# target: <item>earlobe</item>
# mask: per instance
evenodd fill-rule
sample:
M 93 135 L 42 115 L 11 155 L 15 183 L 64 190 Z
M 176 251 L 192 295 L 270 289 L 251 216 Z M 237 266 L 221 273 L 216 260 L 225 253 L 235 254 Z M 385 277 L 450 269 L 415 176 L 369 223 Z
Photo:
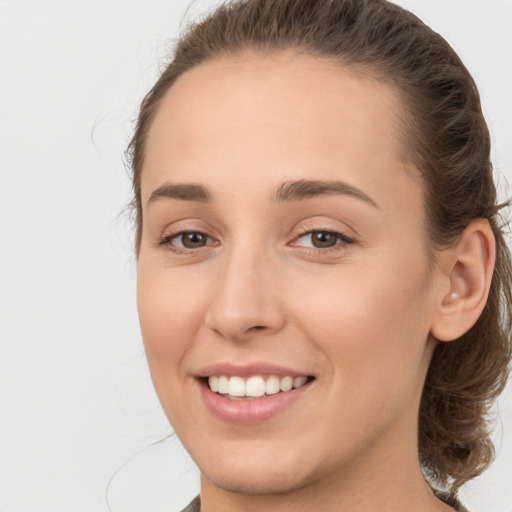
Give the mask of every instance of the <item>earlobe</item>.
M 491 228 L 487 219 L 475 219 L 466 228 L 457 244 L 441 256 L 444 273 L 449 285 L 447 293 L 445 288 L 438 298 L 437 308 L 431 329 L 431 334 L 440 341 L 451 341 L 457 339 L 469 330 L 476 322 L 480 316 L 485 306 L 489 292 L 495 263 L 495 239 Z

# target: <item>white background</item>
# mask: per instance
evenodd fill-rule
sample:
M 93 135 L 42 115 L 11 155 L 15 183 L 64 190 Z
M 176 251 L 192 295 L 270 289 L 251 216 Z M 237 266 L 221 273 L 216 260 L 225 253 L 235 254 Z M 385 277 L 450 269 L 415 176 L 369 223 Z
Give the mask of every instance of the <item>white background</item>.
M 138 103 L 155 78 L 158 68 L 176 35 L 189 0 L 59 1 L 0 0 L 0 512 L 106 512 L 105 487 L 112 475 L 134 454 L 113 480 L 108 494 L 112 511 L 180 511 L 198 490 L 198 474 L 175 437 L 144 450 L 171 432 L 157 402 L 146 370 L 135 305 L 135 265 L 132 253 L 132 232 L 129 217 L 123 211 L 130 198 L 130 183 L 120 158 L 129 138 Z M 512 0 L 401 0 L 408 7 L 449 40 L 476 78 L 493 138 L 493 154 L 504 199 L 510 192 L 506 181 L 512 181 Z M 500 449 L 494 467 L 463 491 L 464 502 L 474 512 L 512 512 L 512 385 L 501 402 L 501 422 L 496 434 Z M 213 1 L 195 2 L 188 16 L 193 18 Z

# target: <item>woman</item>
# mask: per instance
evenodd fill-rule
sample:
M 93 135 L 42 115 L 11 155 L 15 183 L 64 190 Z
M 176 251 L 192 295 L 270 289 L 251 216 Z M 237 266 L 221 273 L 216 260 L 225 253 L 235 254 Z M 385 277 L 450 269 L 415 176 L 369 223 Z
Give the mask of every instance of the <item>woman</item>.
M 144 101 L 130 148 L 137 216 L 138 302 L 141 327 L 153 383 L 169 421 L 201 471 L 201 495 L 186 510 L 218 511 L 261 510 L 442 511 L 465 510 L 456 498 L 458 488 L 489 465 L 494 454 L 486 420 L 490 404 L 505 386 L 511 354 L 510 327 L 511 282 L 510 259 L 500 224 L 492 173 L 489 137 L 474 81 L 449 45 L 410 13 L 384 0 L 251 0 L 228 3 L 191 28 L 179 43 L 174 57 Z

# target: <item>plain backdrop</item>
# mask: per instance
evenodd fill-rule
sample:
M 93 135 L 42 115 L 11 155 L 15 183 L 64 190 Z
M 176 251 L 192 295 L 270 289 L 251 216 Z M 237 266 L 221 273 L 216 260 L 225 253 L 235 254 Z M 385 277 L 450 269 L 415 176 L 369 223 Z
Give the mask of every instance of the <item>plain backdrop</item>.
M 105 487 L 113 476 L 107 497 L 113 512 L 178 512 L 198 492 L 198 473 L 169 427 L 156 398 L 146 369 L 135 304 L 135 263 L 132 251 L 132 226 L 126 206 L 130 199 L 130 182 L 121 158 L 129 137 L 138 104 L 154 80 L 183 23 L 189 0 L 58 1 L 0 0 L 0 512 L 107 512 Z M 403 4 L 425 20 L 454 46 L 476 79 L 492 135 L 494 157 L 502 198 L 508 197 L 512 171 L 512 0 L 401 0 Z M 472 512 L 512 512 L 512 385 L 500 400 L 496 439 L 500 451 L 493 468 L 465 488 L 461 496 Z M 214 5 L 212 1 L 195 1 L 187 15 L 188 20 Z

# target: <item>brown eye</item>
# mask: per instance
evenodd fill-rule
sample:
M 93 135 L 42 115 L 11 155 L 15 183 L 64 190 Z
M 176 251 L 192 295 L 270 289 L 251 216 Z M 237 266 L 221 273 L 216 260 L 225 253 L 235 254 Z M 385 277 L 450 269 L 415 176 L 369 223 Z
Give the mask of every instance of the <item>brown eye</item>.
M 207 236 L 201 233 L 197 232 L 186 232 L 181 234 L 175 238 L 175 244 L 183 247 L 189 249 L 193 249 L 200 248 L 206 245 L 208 238 Z
M 296 239 L 292 245 L 308 249 L 342 249 L 347 246 L 354 243 L 354 240 L 347 236 L 342 232 L 326 230 L 312 230 L 303 234 Z
M 338 242 L 340 237 L 334 233 L 318 231 L 310 233 L 311 239 L 311 244 L 316 248 L 327 248 L 335 246 Z
M 200 249 L 219 245 L 218 241 L 204 233 L 199 231 L 187 231 L 177 231 L 162 237 L 159 241 L 158 245 L 163 246 L 176 253 L 185 254 L 192 254 Z

